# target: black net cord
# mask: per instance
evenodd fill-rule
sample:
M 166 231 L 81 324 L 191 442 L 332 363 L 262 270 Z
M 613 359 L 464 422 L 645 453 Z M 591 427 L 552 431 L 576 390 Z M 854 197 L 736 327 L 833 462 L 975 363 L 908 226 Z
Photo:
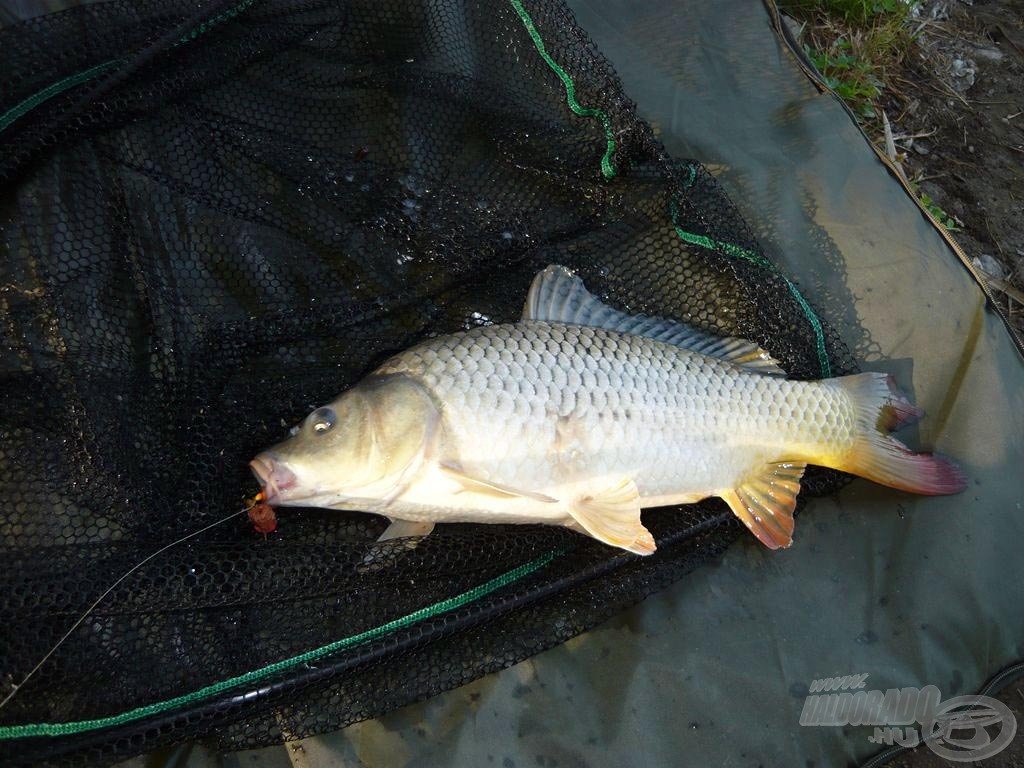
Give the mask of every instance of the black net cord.
M 128 58 L 122 66 L 89 90 L 63 115 L 62 123 L 65 123 L 88 109 L 89 105 L 99 100 L 118 86 L 127 81 L 141 68 L 169 49 L 178 45 L 186 34 L 212 19 L 217 17 L 233 5 L 239 5 L 238 0 L 215 0 L 208 6 L 199 6 L 187 17 L 152 43 Z M 247 0 L 241 4 L 247 6 L 252 4 L 253 0 Z M 58 130 L 62 125 L 59 121 L 54 127 Z
M 0 160 L 0 182 L 11 184 L 17 180 L 19 172 L 57 139 L 71 140 L 72 133 L 68 128 L 77 120 L 87 120 L 90 111 L 123 84 L 128 83 L 136 73 L 195 34 L 228 15 L 234 15 L 247 9 L 260 0 L 215 0 L 208 4 L 200 4 L 171 29 L 136 51 L 124 54 L 120 59 L 99 63 L 93 69 L 99 73 L 110 65 L 110 73 L 68 104 L 49 110 L 45 101 L 32 110 L 34 123 L 29 131 L 19 131 L 21 127 L 16 119 L 7 131 L 18 131 L 22 144 L 20 151 Z
M 28 738 L 21 740 L 33 760 L 52 759 L 71 752 L 80 752 L 107 743 L 141 743 L 141 734 L 150 734 L 146 748 L 153 748 L 152 735 L 172 732 L 182 726 L 202 722 L 205 730 L 242 718 L 251 707 L 270 708 L 277 702 L 288 701 L 290 695 L 360 666 L 372 664 L 481 625 L 583 584 L 606 576 L 625 565 L 635 563 L 638 556 L 623 554 L 603 560 L 575 573 L 497 599 L 485 605 L 472 604 L 439 617 L 423 627 L 396 633 L 387 639 L 333 661 L 304 669 L 243 692 L 232 692 L 171 712 L 118 726 L 59 737 Z M 659 548 L 666 549 L 724 526 L 737 526 L 731 511 L 711 517 L 687 530 L 671 534 L 658 541 Z M 555 551 L 552 558 L 566 556 L 566 551 Z
M 0 323 L 9 337 L 0 352 L 0 473 L 7 482 L 0 517 L 4 560 L 16 565 L 0 575 L 0 624 L 19 630 L 0 634 L 0 692 L 6 693 L 115 577 L 172 538 L 224 514 L 255 489 L 245 464 L 312 408 L 346 389 L 393 354 L 427 337 L 517 319 L 531 278 L 551 262 L 576 270 L 592 290 L 622 309 L 682 319 L 710 333 L 756 339 L 797 378 L 820 377 L 822 339 L 834 373 L 852 371 L 853 358 L 817 308 L 818 329 L 785 279 L 770 264 L 720 187 L 698 163 L 669 159 L 564 4 L 545 0 L 514 2 L 456 6 L 405 0 L 218 4 L 198 18 L 194 2 L 110 0 L 0 31 L 0 62 L 9 65 L 20 103 L 63 79 L 70 86 L 0 132 L 0 158 L 20 171 L 0 196 L 0 247 L 8 254 Z M 377 573 L 357 573 L 357 566 L 385 526 L 377 516 L 310 510 L 289 510 L 266 542 L 238 520 L 168 553 L 110 595 L 0 713 L 4 724 L 97 721 L 241 676 L 435 603 L 572 540 L 573 549 L 516 589 L 497 591 L 433 624 L 331 657 L 332 676 L 298 667 L 241 687 L 222 688 L 190 708 L 79 735 L 0 743 L 0 758 L 33 764 L 37 748 L 61 764 L 104 764 L 159 746 L 202 738 L 214 748 L 242 749 L 281 741 L 283 711 L 292 734 L 324 733 L 464 683 L 572 637 L 717 557 L 740 533 L 723 506 L 712 503 L 644 514 L 661 550 L 640 560 L 560 529 L 446 525 Z M 836 489 L 835 473 L 807 471 L 803 485 L 811 495 Z M 118 62 L 102 79 L 73 80 L 105 61 Z M 24 62 L 8 53 L 25 38 Z

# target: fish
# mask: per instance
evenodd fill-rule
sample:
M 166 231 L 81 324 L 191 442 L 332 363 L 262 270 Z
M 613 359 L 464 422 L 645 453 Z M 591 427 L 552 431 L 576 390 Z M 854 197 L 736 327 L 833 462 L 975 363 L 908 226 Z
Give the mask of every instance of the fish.
M 642 522 L 641 510 L 721 498 L 744 525 L 769 549 L 792 545 L 795 505 L 808 464 L 834 468 L 901 490 L 930 496 L 962 492 L 967 480 L 956 464 L 936 454 L 914 452 L 888 433 L 924 416 L 885 373 L 870 372 L 813 381 L 790 380 L 770 353 L 749 340 L 711 335 L 673 319 L 626 313 L 599 300 L 570 269 L 552 264 L 535 276 L 519 322 L 487 325 L 426 340 L 396 355 L 331 402 L 312 411 L 284 441 L 256 455 L 250 466 L 271 506 L 307 506 L 381 514 L 391 521 L 380 540 L 426 536 L 442 522 L 559 525 L 640 556 L 654 553 L 657 542 Z

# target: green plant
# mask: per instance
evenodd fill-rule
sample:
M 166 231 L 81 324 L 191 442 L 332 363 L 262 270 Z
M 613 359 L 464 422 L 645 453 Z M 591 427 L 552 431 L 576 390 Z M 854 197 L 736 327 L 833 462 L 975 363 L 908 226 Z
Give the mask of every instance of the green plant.
M 817 13 L 841 19 L 849 25 L 866 25 L 880 15 L 905 17 L 909 14 L 913 3 L 904 0 L 785 0 L 779 4 L 786 12 L 796 16 Z
M 833 90 L 857 112 L 865 117 L 875 117 L 874 102 L 881 93 L 882 83 L 875 74 L 872 65 L 853 54 L 851 42 L 839 38 L 828 50 L 816 51 L 805 45 L 805 51 L 828 85 Z
M 961 228 L 960 223 L 956 218 L 949 215 L 928 195 L 919 191 L 916 185 L 914 188 L 917 193 L 922 204 L 946 229 L 952 232 L 959 231 Z
M 899 84 L 891 76 L 911 50 L 914 42 L 911 14 L 917 0 L 779 0 L 780 9 L 802 23 L 801 41 L 807 54 L 826 82 L 854 111 L 870 134 L 882 135 L 881 104 L 895 99 L 900 100 Z
M 899 97 L 899 91 L 887 77 L 888 70 L 901 62 L 914 44 L 910 14 L 919 0 L 779 0 L 779 6 L 787 14 L 804 23 L 801 29 L 804 50 L 829 87 L 851 107 L 868 130 L 877 137 L 882 133 L 879 104 L 886 97 Z M 949 231 L 959 231 L 963 223 L 947 213 L 928 195 L 920 190 L 919 183 L 910 182 L 914 193 L 931 215 Z

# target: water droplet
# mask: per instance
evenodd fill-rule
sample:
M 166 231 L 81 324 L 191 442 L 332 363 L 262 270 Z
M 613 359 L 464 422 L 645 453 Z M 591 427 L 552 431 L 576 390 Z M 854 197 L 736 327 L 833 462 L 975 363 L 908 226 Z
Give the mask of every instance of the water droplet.
M 409 194 L 415 197 L 419 197 L 429 191 L 419 179 L 412 174 L 408 174 L 399 178 L 398 181 L 404 191 Z
M 463 330 L 469 330 L 479 327 L 493 324 L 493 320 L 488 316 L 480 312 L 474 311 L 468 315 L 466 319 L 463 323 Z

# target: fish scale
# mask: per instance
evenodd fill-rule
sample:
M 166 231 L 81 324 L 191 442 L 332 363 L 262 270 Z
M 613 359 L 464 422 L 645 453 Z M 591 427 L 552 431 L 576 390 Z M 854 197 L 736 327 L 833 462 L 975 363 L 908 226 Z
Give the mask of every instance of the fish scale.
M 737 468 L 765 461 L 765 455 L 806 445 L 839 453 L 853 441 L 854 405 L 842 391 L 819 383 L 792 382 L 745 371 L 738 366 L 651 339 L 588 327 L 537 322 L 479 327 L 459 335 L 433 339 L 393 358 L 378 373 L 406 375 L 420 381 L 442 407 L 445 427 L 454 442 L 452 459 L 487 480 L 539 489 L 577 480 L 581 470 L 603 476 L 627 471 L 632 473 L 642 496 L 687 495 L 730 486 Z M 586 463 L 558 461 L 557 419 L 569 420 L 588 457 Z

